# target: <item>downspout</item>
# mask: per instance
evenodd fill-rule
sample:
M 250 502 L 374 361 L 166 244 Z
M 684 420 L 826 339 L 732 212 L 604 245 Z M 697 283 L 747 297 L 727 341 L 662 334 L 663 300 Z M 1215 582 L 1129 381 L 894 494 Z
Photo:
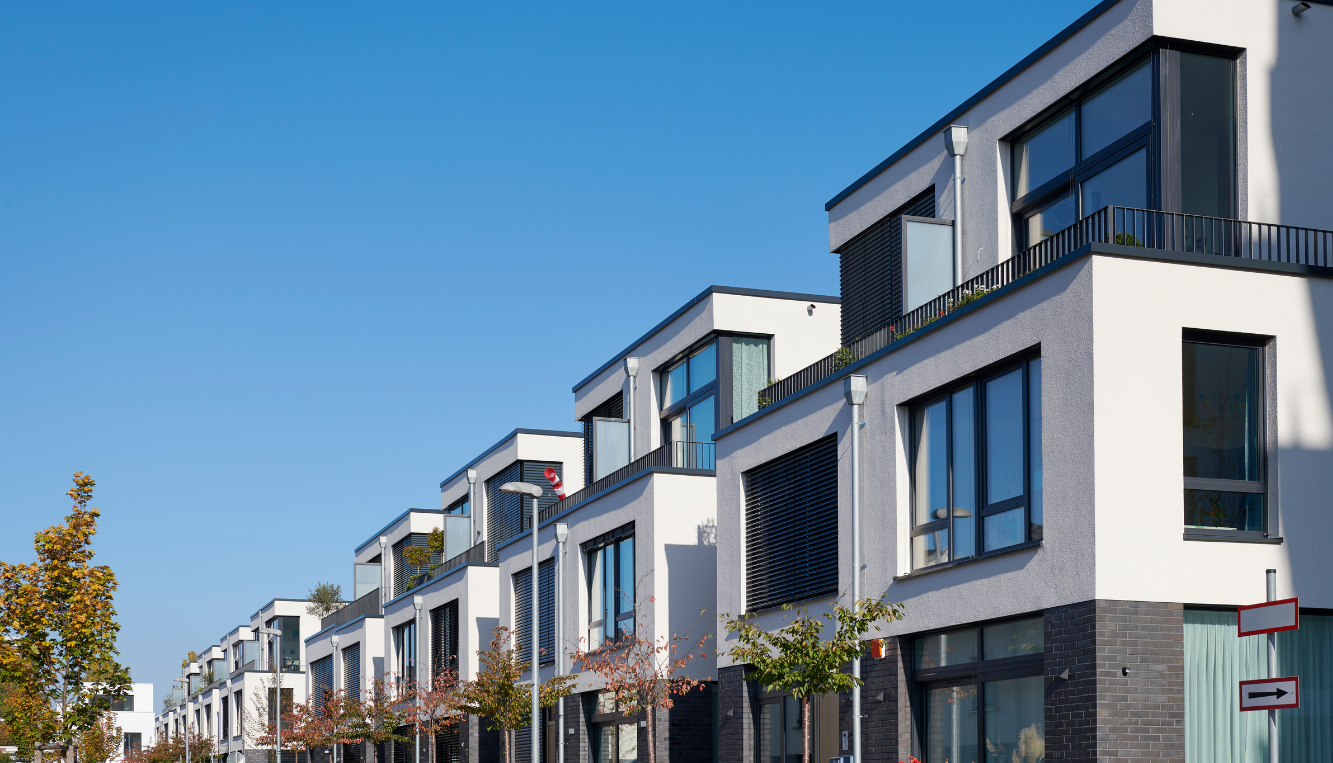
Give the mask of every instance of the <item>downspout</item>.
M 954 188 L 954 277 L 955 287 L 963 282 L 963 211 L 962 188 L 964 180 L 962 162 L 968 143 L 968 127 L 961 125 L 950 125 L 944 132 L 947 152 L 953 157 L 954 168 L 953 172 Z
M 629 411 L 627 417 L 629 421 L 629 461 L 634 462 L 636 455 L 635 428 L 635 417 L 634 413 L 636 380 L 639 367 L 639 359 L 635 357 L 626 357 L 625 362 L 625 369 L 629 382 Z
M 388 540 L 386 536 L 380 536 L 378 541 L 381 552 L 380 557 L 381 575 L 380 598 L 380 607 L 382 612 L 383 607 L 387 600 L 386 595 L 389 583 L 387 582 L 390 572 L 390 565 L 387 556 L 387 548 Z
M 861 407 L 866 397 L 867 379 L 864 375 L 854 374 L 844 378 L 844 395 L 851 408 L 851 492 L 852 514 L 852 608 L 859 611 L 861 570 L 860 551 L 860 526 L 859 431 L 861 427 L 860 416 Z M 861 686 L 852 689 L 852 763 L 861 763 L 862 732 L 861 725 Z M 861 675 L 860 650 L 852 661 L 852 676 L 859 682 Z
M 473 517 L 474 537 L 474 545 L 484 539 L 484 517 L 482 516 L 481 509 L 475 500 L 475 486 L 477 475 L 477 469 L 469 469 L 465 472 L 468 484 L 468 494 L 469 510 Z

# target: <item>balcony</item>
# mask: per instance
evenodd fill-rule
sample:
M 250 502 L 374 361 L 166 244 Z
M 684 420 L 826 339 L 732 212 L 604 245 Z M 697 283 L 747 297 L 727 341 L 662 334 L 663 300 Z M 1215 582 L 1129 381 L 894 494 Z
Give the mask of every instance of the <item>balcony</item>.
M 615 485 L 640 473 L 653 469 L 687 470 L 693 473 L 704 473 L 708 476 L 715 474 L 715 443 L 681 442 L 669 442 L 544 509 L 539 513 L 539 522 L 544 522 L 566 511 Z
M 321 631 L 333 625 L 342 625 L 363 616 L 377 616 L 382 614 L 380 602 L 380 588 L 376 587 L 340 609 L 321 619 L 320 627 Z
M 1313 229 L 1113 206 L 1106 207 L 857 340 L 826 357 L 757 392 L 760 410 L 830 377 L 843 368 L 902 339 L 946 315 L 1049 264 L 1079 253 L 1082 247 L 1096 243 L 1120 245 L 1186 253 L 1328 267 L 1333 266 L 1333 232 Z

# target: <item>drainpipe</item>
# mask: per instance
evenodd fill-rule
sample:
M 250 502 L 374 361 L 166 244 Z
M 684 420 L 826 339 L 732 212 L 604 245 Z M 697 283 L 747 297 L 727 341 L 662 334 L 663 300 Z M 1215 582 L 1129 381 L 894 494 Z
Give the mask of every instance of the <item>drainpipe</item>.
M 861 407 L 866 397 L 867 379 L 864 375 L 854 374 L 844 378 L 844 395 L 851 408 L 852 423 L 851 432 L 851 490 L 852 512 L 852 545 L 853 567 L 852 590 L 853 608 L 857 608 L 861 597 L 860 592 L 861 567 L 860 554 L 860 538 L 859 431 L 861 427 L 860 417 Z M 852 729 L 853 763 L 861 763 L 861 690 L 859 686 L 852 690 Z M 859 680 L 861 676 L 860 651 L 852 661 L 852 676 Z
M 468 492 L 469 510 L 473 517 L 474 529 L 474 545 L 483 539 L 484 521 L 480 508 L 475 500 L 475 486 L 477 475 L 477 469 L 469 469 L 465 472 L 468 484 Z
M 963 279 L 963 219 L 962 186 L 965 179 L 962 173 L 962 162 L 968 143 L 968 127 L 961 125 L 951 125 L 944 131 L 946 148 L 954 163 L 954 254 L 955 286 L 960 285 Z
M 629 461 L 634 462 L 636 455 L 634 401 L 634 393 L 639 365 L 639 359 L 635 357 L 626 357 L 625 362 L 625 370 L 629 380 L 629 422 Z
M 380 536 L 378 541 L 381 552 L 380 557 L 381 574 L 380 599 L 381 611 L 386 601 L 386 596 L 388 585 L 387 581 L 390 571 L 390 565 L 387 556 L 387 548 L 388 540 L 386 536 Z

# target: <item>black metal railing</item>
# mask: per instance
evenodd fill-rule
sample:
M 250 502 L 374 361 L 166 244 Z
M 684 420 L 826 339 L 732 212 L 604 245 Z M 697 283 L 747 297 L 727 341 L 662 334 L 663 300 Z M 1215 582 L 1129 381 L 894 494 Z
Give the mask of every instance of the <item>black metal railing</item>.
M 1309 265 L 1333 266 L 1333 235 L 1331 231 L 1113 206 L 1100 210 L 1022 252 L 843 347 L 836 352 L 758 391 L 758 407 L 765 408 L 835 374 L 840 369 L 881 349 L 973 301 L 1092 243 L 1101 243 Z
M 715 470 L 715 443 L 681 442 L 669 442 L 638 459 L 544 509 L 539 513 L 539 522 L 544 522 L 581 502 L 623 480 L 654 467 L 668 467 L 707 470 Z

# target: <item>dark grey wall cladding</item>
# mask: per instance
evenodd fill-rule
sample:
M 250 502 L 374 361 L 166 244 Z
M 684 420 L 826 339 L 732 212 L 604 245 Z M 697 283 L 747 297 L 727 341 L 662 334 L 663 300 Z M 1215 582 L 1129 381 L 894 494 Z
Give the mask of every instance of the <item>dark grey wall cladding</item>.
M 682 761 L 708 761 L 712 759 L 713 705 L 715 685 L 705 684 L 688 693 L 675 698 L 671 709 L 659 711 L 656 720 L 659 740 L 657 760 Z
M 1135 759 L 1143 760 L 1184 761 L 1184 657 L 1183 604 L 1171 603 L 1097 600 L 1097 757 L 1101 760 Z M 1127 666 L 1129 675 L 1121 674 Z
M 753 689 L 744 679 L 746 669 L 743 665 L 718 669 L 719 683 L 719 763 L 754 763 L 756 756 L 754 741 L 754 715 L 756 704 Z
M 477 716 L 470 715 L 465 717 L 461 723 L 458 731 L 460 754 L 460 760 L 466 763 L 498 763 L 500 756 L 500 746 L 499 733 L 495 731 L 488 731 L 485 726 L 485 721 Z
M 1097 678 L 1095 666 L 1096 605 L 1091 601 L 1049 610 L 1044 615 L 1044 638 L 1045 644 L 1044 675 L 1046 683 L 1045 734 L 1046 759 L 1050 761 L 1087 760 L 1093 757 L 1096 749 L 1096 686 Z M 1070 671 L 1067 679 L 1058 678 L 1066 670 Z
M 572 694 L 564 698 L 565 716 L 565 737 L 563 741 L 566 761 L 580 761 L 591 760 L 590 753 L 589 739 L 592 732 L 589 713 L 593 705 L 597 691 L 578 694 Z

